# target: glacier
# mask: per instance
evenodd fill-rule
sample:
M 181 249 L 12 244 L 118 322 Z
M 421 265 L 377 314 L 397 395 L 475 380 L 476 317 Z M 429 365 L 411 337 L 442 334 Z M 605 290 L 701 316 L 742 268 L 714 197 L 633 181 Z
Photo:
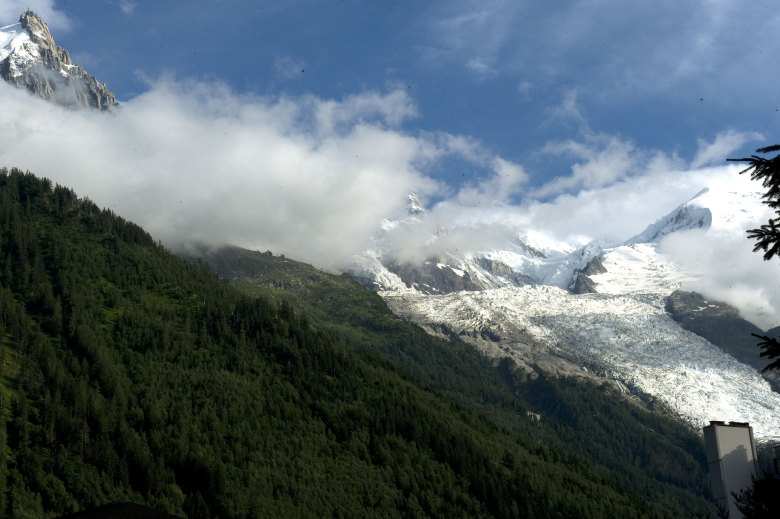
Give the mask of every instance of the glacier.
M 374 248 L 355 258 L 349 271 L 375 288 L 395 313 L 417 323 L 430 332 L 446 336 L 458 336 L 492 358 L 511 357 L 523 368 L 606 380 L 624 390 L 627 395 L 666 412 L 699 431 L 712 420 L 750 422 L 758 443 L 780 442 L 780 397 L 756 369 L 740 362 L 706 340 L 678 325 L 665 310 L 666 299 L 673 291 L 690 286 L 707 274 L 697 271 L 695 262 L 681 264 L 664 248 L 665 240 L 695 232 L 716 237 L 737 234 L 745 241 L 744 230 L 767 215 L 756 186 L 745 189 L 715 182 L 637 235 L 620 243 L 592 242 L 583 247 L 553 250 L 528 242 L 529 229 L 517 229 L 515 239 L 501 247 L 471 251 L 440 250 L 420 266 L 416 279 L 403 279 L 410 269 L 393 271 L 389 234 L 420 221 L 420 209 L 404 221 L 386 225 L 377 236 Z M 569 290 L 578 272 L 595 256 L 599 257 L 607 272 L 590 275 L 596 293 L 574 294 Z M 471 290 L 438 290 L 430 284 L 444 276 L 468 278 Z M 438 231 L 425 238 L 430 242 L 437 240 Z

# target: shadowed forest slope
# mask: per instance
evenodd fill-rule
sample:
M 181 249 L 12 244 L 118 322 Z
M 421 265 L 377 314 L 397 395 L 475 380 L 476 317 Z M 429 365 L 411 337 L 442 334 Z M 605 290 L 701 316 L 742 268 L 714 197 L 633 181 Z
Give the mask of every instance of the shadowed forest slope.
M 691 499 L 691 492 L 700 495 L 708 493 L 702 440 L 684 426 L 665 415 L 650 412 L 626 402 L 624 395 L 608 385 L 599 385 L 580 379 L 564 379 L 549 376 L 531 377 L 514 369 L 513 362 L 507 358 L 496 365 L 456 338 L 446 341 L 430 336 L 420 328 L 394 315 L 379 296 L 348 275 L 333 275 L 283 256 L 233 247 L 215 249 L 204 248 L 187 256 L 192 262 L 197 257 L 209 263 L 218 275 L 246 293 L 286 302 L 308 316 L 313 325 L 333 331 L 353 347 L 372 352 L 409 376 L 444 394 L 464 407 L 476 411 L 517 434 L 543 442 L 548 447 L 567 454 L 572 463 L 584 463 L 670 511 L 682 504 L 687 516 L 703 502 Z M 528 412 L 542 414 L 540 423 L 528 419 Z

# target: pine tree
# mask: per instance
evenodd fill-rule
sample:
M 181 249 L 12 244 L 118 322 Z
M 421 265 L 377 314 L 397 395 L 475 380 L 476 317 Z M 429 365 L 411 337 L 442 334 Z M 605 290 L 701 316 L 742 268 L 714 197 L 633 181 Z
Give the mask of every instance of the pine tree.
M 750 172 L 751 180 L 760 180 L 766 191 L 762 196 L 763 202 L 775 211 L 775 217 L 769 219 L 768 223 L 758 228 L 748 230 L 748 238 L 756 240 L 753 251 L 757 252 L 762 249 L 764 260 L 769 260 L 776 256 L 780 256 L 780 153 L 768 159 L 754 154 L 749 157 L 736 159 L 727 159 L 735 162 L 745 162 L 750 165 L 739 174 Z M 780 370 L 780 343 L 776 338 L 755 334 L 751 334 L 762 340 L 758 346 L 763 350 L 760 355 L 772 359 L 777 359 L 764 368 L 764 370 L 776 369 Z M 757 149 L 755 153 L 764 154 L 780 151 L 780 144 Z

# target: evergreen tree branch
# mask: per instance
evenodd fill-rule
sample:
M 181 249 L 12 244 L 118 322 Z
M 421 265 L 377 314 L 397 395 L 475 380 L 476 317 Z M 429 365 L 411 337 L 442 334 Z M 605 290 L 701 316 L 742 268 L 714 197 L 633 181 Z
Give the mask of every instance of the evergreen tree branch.
M 763 350 L 760 354 L 760 356 L 775 359 L 780 356 L 780 342 L 775 338 L 763 335 L 752 333 L 752 335 L 762 340 L 757 345 Z M 779 358 L 762 369 L 764 371 L 775 369 L 780 369 L 780 359 Z

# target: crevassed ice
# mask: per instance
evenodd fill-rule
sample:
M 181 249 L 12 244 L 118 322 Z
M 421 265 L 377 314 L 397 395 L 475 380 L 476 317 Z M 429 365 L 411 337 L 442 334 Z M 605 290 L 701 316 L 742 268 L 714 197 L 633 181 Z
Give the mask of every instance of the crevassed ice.
M 759 441 L 780 440 L 780 398 L 754 368 L 742 364 L 702 338 L 681 328 L 663 310 L 666 296 L 705 275 L 686 271 L 658 252 L 658 243 L 643 243 L 652 234 L 654 241 L 683 229 L 697 229 L 720 236 L 745 236 L 745 230 L 761 224 L 772 213 L 761 202 L 761 188 L 735 172 L 711 178 L 706 188 L 623 245 L 594 243 L 582 248 L 569 247 L 532 230 L 518 230 L 519 243 L 494 250 L 473 251 L 449 258 L 450 267 L 466 273 L 485 290 L 441 295 L 422 295 L 383 268 L 381 251 L 366 256 L 357 270 L 386 290 L 380 293 L 401 313 L 422 324 L 443 324 L 455 332 L 470 332 L 488 327 L 501 338 L 500 348 L 515 348 L 522 357 L 521 348 L 530 335 L 540 347 L 566 358 L 603 377 L 610 378 L 659 403 L 682 420 L 698 428 L 713 420 L 750 422 Z M 583 268 L 594 254 L 600 255 L 608 272 L 591 276 L 598 294 L 573 295 L 566 291 L 576 271 Z M 513 286 L 512 281 L 484 267 L 484 259 L 501 263 L 513 273 L 528 276 L 541 286 Z M 545 251 L 542 257 L 528 248 Z
M 575 296 L 553 286 L 527 286 L 433 296 L 407 293 L 403 297 L 411 312 L 425 316 L 429 322 L 446 324 L 454 329 L 473 329 L 490 324 L 500 329 L 504 345 L 511 345 L 519 333 L 528 334 L 562 352 L 570 359 L 606 378 L 617 380 L 639 393 L 652 398 L 693 427 L 700 428 L 712 420 L 750 422 L 759 441 L 780 439 L 780 419 L 774 410 L 780 409 L 780 397 L 754 369 L 737 361 L 704 339 L 679 327 L 663 310 L 663 298 L 646 294 L 642 296 L 594 294 Z

